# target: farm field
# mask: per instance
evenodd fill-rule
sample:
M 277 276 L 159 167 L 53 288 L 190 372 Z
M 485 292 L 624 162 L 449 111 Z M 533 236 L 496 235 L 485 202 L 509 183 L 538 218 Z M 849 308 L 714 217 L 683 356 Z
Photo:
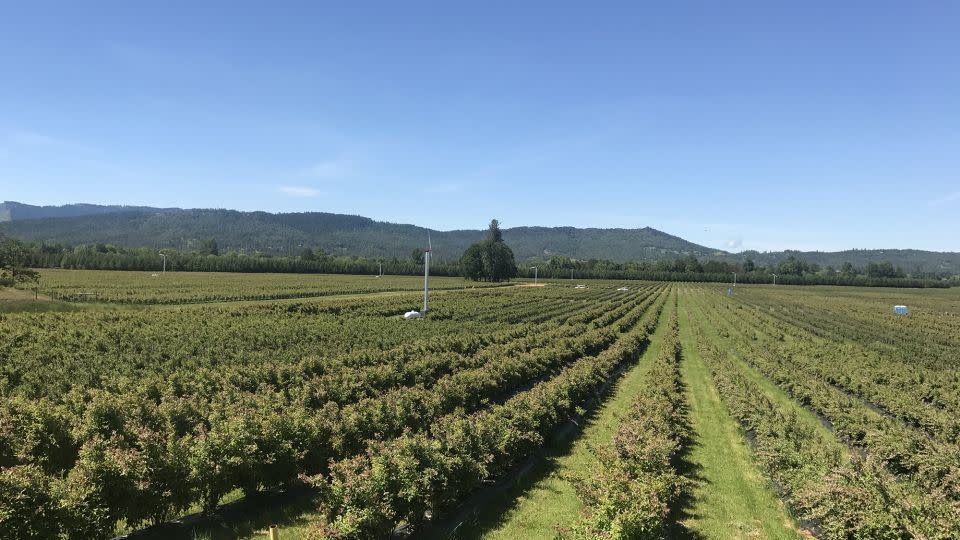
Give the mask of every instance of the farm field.
M 398 315 L 421 301 L 419 278 L 169 273 L 161 278 L 126 272 L 44 271 L 41 284 L 64 295 L 100 291 L 100 302 L 145 304 L 137 309 L 108 309 L 82 302 L 60 312 L 0 312 L 0 538 L 100 538 L 129 533 L 138 538 L 261 538 L 267 525 L 278 524 L 283 538 L 557 538 L 956 538 L 960 524 L 960 291 L 740 285 L 730 298 L 726 286 L 589 280 L 583 290 L 558 280 L 541 287 L 484 287 L 452 277 L 431 279 L 440 289 L 425 320 L 403 321 Z M 909 316 L 894 316 L 893 304 L 909 305 Z
M 74 302 L 94 302 L 128 304 L 174 304 L 300 298 L 334 295 L 367 294 L 377 292 L 410 291 L 422 290 L 423 284 L 422 276 L 355 276 L 335 274 L 243 273 L 188 272 L 145 272 L 42 269 L 40 284 L 41 292 L 53 299 Z M 431 280 L 431 289 L 436 290 L 497 286 L 502 284 L 468 281 L 462 278 L 433 276 Z

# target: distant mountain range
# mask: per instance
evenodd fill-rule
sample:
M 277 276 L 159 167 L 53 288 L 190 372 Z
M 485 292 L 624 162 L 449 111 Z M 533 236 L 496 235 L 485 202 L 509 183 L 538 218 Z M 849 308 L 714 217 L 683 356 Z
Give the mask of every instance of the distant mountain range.
M 140 206 L 105 205 L 87 204 L 72 204 L 61 206 L 36 206 L 10 201 L 0 202 L 0 222 L 31 219 L 72 217 L 96 215 L 124 212 L 147 212 L 156 213 L 181 211 L 177 208 L 159 208 Z
M 220 209 L 191 209 L 75 204 L 60 206 L 36 206 L 10 201 L 0 204 L 0 233 L 30 241 L 46 241 L 71 245 L 101 243 L 120 246 L 189 249 L 208 239 L 216 239 L 221 251 L 239 250 L 291 255 L 299 254 L 305 247 L 322 249 L 329 254 L 368 257 L 408 257 L 414 249 L 422 247 L 429 232 L 437 257 L 442 260 L 455 260 L 470 244 L 484 237 L 485 230 L 436 231 L 413 225 L 382 222 L 359 216 L 318 212 L 294 213 L 244 212 Z M 739 261 L 749 258 L 760 264 L 776 263 L 792 255 L 817 264 L 839 267 L 846 261 L 859 267 L 872 262 L 888 261 L 909 272 L 918 268 L 928 272 L 960 273 L 960 253 L 913 250 L 853 250 L 837 252 L 746 252 L 734 254 L 700 245 L 649 227 L 638 229 L 615 229 L 556 227 L 516 227 L 503 229 L 503 236 L 519 260 L 547 259 L 555 255 L 580 259 L 651 260 L 691 255 L 704 259 Z

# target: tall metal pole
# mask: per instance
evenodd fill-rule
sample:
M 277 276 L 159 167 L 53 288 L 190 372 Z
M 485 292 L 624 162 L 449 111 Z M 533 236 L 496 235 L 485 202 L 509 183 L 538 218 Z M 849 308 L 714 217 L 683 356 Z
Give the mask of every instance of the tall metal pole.
M 530 267 L 531 270 L 532 268 L 535 272 L 535 280 L 534 284 L 537 284 L 538 272 L 538 267 Z
M 429 267 L 430 263 L 431 251 L 426 251 L 424 261 L 425 261 L 424 284 L 424 298 L 423 313 L 426 313 L 428 310 L 428 305 L 429 299 L 428 295 L 429 285 Z
M 165 273 L 166 261 L 166 255 L 162 253 L 160 253 L 161 258 L 162 256 L 163 262 L 163 267 L 162 272 Z

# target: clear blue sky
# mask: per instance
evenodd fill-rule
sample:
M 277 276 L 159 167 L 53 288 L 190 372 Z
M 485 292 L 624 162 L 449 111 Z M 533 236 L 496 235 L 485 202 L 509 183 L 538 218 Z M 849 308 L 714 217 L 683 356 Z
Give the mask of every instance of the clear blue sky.
M 0 198 L 41 205 L 85 202 L 278 211 L 332 211 L 440 228 L 481 228 L 494 216 L 506 225 L 651 226 L 703 244 L 735 250 L 907 248 L 960 251 L 960 4 L 953 2 L 466 2 L 404 2 L 6 2 L 0 20 Z

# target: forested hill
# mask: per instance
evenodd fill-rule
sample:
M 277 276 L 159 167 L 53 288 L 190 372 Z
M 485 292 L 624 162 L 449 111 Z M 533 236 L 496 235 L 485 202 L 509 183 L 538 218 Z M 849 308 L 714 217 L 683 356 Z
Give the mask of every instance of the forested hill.
M 37 206 L 11 201 L 0 202 L 0 222 L 5 222 L 13 220 L 72 217 L 132 211 L 157 212 L 172 212 L 180 210 L 176 208 L 158 208 L 138 206 L 105 205 L 85 204 L 72 204 L 60 206 Z
M 233 250 L 281 255 L 298 255 L 304 248 L 321 249 L 332 255 L 354 255 L 362 257 L 409 257 L 412 251 L 424 246 L 429 231 L 437 259 L 451 261 L 459 257 L 468 245 L 483 237 L 485 230 L 436 231 L 413 225 L 378 222 L 366 217 L 318 212 L 292 213 L 243 212 L 218 209 L 186 210 L 182 209 L 81 204 L 56 207 L 7 202 L 0 205 L 0 233 L 29 241 L 45 241 L 73 246 L 98 243 L 127 247 L 173 248 L 184 250 L 196 249 L 205 241 L 215 239 L 221 252 Z M 847 262 L 861 269 L 870 263 L 887 261 L 907 272 L 960 273 L 960 253 L 913 250 L 852 250 L 836 252 L 746 252 L 734 254 L 695 244 L 652 228 L 632 229 L 612 229 L 557 227 L 517 227 L 503 230 L 504 238 L 520 261 L 558 256 L 580 259 L 604 259 L 618 262 L 669 259 L 690 255 L 699 258 L 741 263 L 748 258 L 761 265 L 774 265 L 794 256 L 807 262 L 838 269 Z
M 425 246 L 429 231 L 437 260 L 456 260 L 470 244 L 482 238 L 486 230 L 436 231 L 413 225 L 378 222 L 366 217 L 316 212 L 298 213 L 241 212 L 231 210 L 209 209 L 192 210 L 72 205 L 66 207 L 28 207 L 15 203 L 5 203 L 5 207 L 13 209 L 10 220 L 0 224 L 0 233 L 28 241 L 44 241 L 74 245 L 100 243 L 126 247 L 174 248 L 188 250 L 206 240 L 215 239 L 221 252 L 232 250 L 257 251 L 280 255 L 297 255 L 305 248 L 322 249 L 330 255 L 354 255 L 364 257 L 409 257 L 412 251 Z M 581 229 L 570 227 L 519 227 L 503 229 L 503 235 L 519 260 L 560 256 L 583 259 L 652 260 L 690 255 L 702 257 L 718 252 L 651 228 L 635 229 Z M 69 217 L 29 217 L 53 213 L 58 208 Z M 86 210 L 87 215 L 69 215 Z
M 790 250 L 778 252 L 766 252 L 746 251 L 736 255 L 737 260 L 744 260 L 748 258 L 761 265 L 775 265 L 792 256 L 823 267 L 831 266 L 839 270 L 845 262 L 861 269 L 871 263 L 889 262 L 908 273 L 913 273 L 917 271 L 935 273 L 960 274 L 960 252 L 938 252 L 909 249 L 855 249 L 833 252 L 811 251 L 805 252 Z

